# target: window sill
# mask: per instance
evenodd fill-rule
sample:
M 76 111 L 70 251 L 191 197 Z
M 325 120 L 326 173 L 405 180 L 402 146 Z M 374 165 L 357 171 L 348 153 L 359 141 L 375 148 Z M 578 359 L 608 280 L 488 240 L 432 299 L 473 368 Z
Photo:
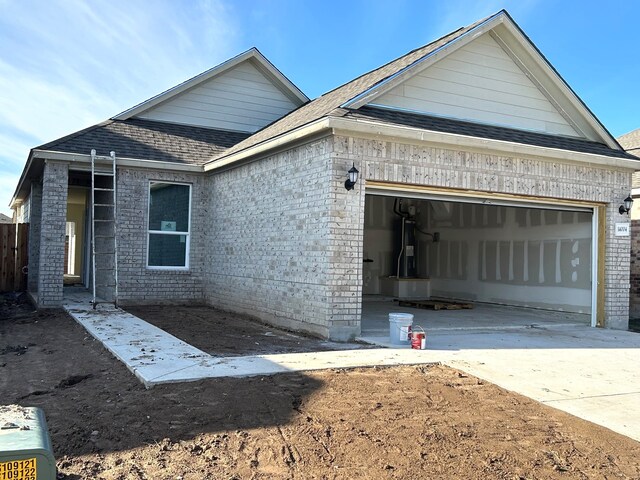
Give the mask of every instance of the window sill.
M 151 267 L 147 266 L 145 270 L 148 273 L 162 273 L 183 274 L 190 274 L 191 270 L 187 267 Z

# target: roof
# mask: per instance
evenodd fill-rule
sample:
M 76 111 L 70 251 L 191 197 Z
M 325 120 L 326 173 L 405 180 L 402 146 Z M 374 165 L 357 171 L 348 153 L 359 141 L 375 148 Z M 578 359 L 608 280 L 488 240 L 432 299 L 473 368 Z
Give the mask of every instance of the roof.
M 0 213 L 0 223 L 13 223 L 13 219 L 4 214 Z
M 459 29 L 357 78 L 301 106 L 253 134 L 149 120 L 130 118 L 181 93 L 246 60 L 255 61 L 286 91 L 301 103 L 309 100 L 256 49 L 251 49 L 197 76 L 102 123 L 38 147 L 36 150 L 88 155 L 94 147 L 101 156 L 113 150 L 121 158 L 171 162 L 184 165 L 199 166 L 209 163 L 214 167 L 234 160 L 233 154 L 253 154 L 252 147 L 273 148 L 271 141 L 281 138 L 284 143 L 290 140 L 284 135 L 307 126 L 319 125 L 318 120 L 344 118 L 353 121 L 364 120 L 392 125 L 400 125 L 441 132 L 519 143 L 528 145 L 601 155 L 628 160 L 638 158 L 618 149 L 619 145 L 509 16 L 505 10 Z M 426 64 L 425 59 L 435 60 L 455 46 L 473 40 L 473 35 L 504 21 L 525 38 L 517 38 L 518 46 L 526 51 L 538 52 L 534 56 L 543 64 L 545 75 L 552 77 L 554 71 L 566 95 L 573 95 L 582 106 L 581 115 L 601 127 L 602 143 L 586 140 L 462 121 L 408 112 L 391 111 L 359 105 L 365 104 L 378 93 Z M 20 190 L 34 156 L 32 151 L 19 182 L 14 199 Z M 636 135 L 637 131 L 626 135 Z
M 225 152 L 224 155 L 229 155 L 253 146 L 330 115 L 334 114 L 341 115 L 340 106 L 376 85 L 401 71 L 441 47 L 451 42 L 487 20 L 483 19 L 473 24 L 454 31 L 383 66 L 359 77 L 327 93 L 304 105 L 255 133 L 247 139 Z
M 640 128 L 619 137 L 617 139 L 620 144 L 626 151 L 631 153 L 637 156 L 640 156 Z
M 93 148 L 100 155 L 108 155 L 110 151 L 115 151 L 119 157 L 171 162 L 182 164 L 202 165 L 212 157 L 218 155 L 223 151 L 248 137 L 248 133 L 234 132 L 138 119 L 129 119 L 124 121 L 110 120 L 38 147 L 36 149 L 89 155 Z
M 577 138 L 546 134 L 509 128 L 427 115 L 366 106 L 356 110 L 350 110 L 344 117 L 359 120 L 364 120 L 399 126 L 405 126 L 438 132 L 447 133 L 504 141 L 542 147 L 637 160 L 638 159 L 622 150 L 612 149 L 605 144 Z
M 546 70 L 542 70 L 552 77 L 562 92 L 575 100 L 580 115 L 599 131 L 599 138 L 603 139 L 601 151 L 608 156 L 620 156 L 619 146 L 613 137 L 564 80 L 504 9 L 497 13 L 444 36 L 389 63 L 335 89 L 302 106 L 255 133 L 250 137 L 224 152 L 220 156 L 212 158 L 213 165 L 216 160 L 245 150 L 327 117 L 342 116 L 348 112 L 350 107 L 359 108 L 388 86 L 400 80 L 422 66 L 423 61 L 447 49 L 459 40 L 463 41 L 462 37 L 473 30 L 492 27 L 496 22 L 505 22 L 516 32 L 522 36 L 521 41 L 525 50 L 535 52 L 534 56 Z M 539 145 L 554 148 L 562 148 L 551 146 L 557 144 L 568 145 L 568 142 L 551 142 L 553 136 L 541 135 L 553 145 Z M 533 139 L 537 134 L 523 131 L 522 138 Z M 596 143 L 587 140 L 581 144 Z M 599 150 L 594 146 L 593 150 Z

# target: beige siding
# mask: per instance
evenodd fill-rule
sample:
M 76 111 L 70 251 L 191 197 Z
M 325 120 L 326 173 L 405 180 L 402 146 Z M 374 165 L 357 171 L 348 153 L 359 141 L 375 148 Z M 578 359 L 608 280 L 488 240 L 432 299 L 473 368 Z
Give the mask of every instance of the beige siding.
M 393 107 L 463 119 L 555 134 L 579 136 L 575 130 L 536 86 L 490 35 L 485 34 L 419 73 L 375 100 L 371 104 Z
M 254 132 L 291 111 L 297 106 L 259 70 L 248 60 L 235 67 L 188 91 L 137 116 L 139 118 L 238 131 Z

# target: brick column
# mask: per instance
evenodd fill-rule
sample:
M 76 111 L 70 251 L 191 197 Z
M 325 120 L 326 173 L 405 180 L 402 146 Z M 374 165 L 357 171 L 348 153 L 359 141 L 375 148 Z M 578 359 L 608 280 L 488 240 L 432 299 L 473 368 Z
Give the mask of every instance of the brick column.
M 352 191 L 347 191 L 344 185 L 348 171 L 353 165 L 353 161 L 335 156 L 332 162 L 331 197 L 329 244 L 329 272 L 327 280 L 330 304 L 328 314 L 329 338 L 340 341 L 351 340 L 361 333 L 362 275 L 365 189 L 364 184 L 364 162 L 355 162 L 360 172 L 360 178 Z
M 631 237 L 630 288 L 630 310 L 629 314 L 632 319 L 640 318 L 640 220 L 632 217 L 631 224 Z M 636 201 L 640 202 L 640 198 Z
M 63 283 L 65 252 L 65 236 L 68 186 L 68 164 L 46 160 L 44 169 L 42 191 L 42 217 L 40 237 L 40 251 L 38 281 L 38 307 L 57 307 L 62 304 L 63 294 Z
M 615 223 L 632 223 L 628 216 L 620 214 L 618 210 L 621 201 L 609 203 L 606 214 L 607 222 L 605 245 L 605 298 L 604 302 L 605 312 L 604 328 L 627 330 L 629 322 L 630 288 L 630 273 L 631 237 L 616 237 L 615 232 Z M 613 198 L 624 199 L 629 188 L 620 188 Z
M 38 277 L 40 257 L 39 255 L 42 213 L 42 185 L 38 182 L 32 182 L 31 186 L 30 201 L 29 229 L 28 252 L 29 257 L 27 290 L 31 293 L 37 295 L 38 289 Z

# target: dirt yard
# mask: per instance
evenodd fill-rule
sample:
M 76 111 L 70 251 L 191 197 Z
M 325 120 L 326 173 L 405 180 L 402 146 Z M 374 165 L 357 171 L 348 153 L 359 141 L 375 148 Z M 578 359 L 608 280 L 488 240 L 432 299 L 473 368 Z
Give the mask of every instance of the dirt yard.
M 286 331 L 259 323 L 245 316 L 232 314 L 208 307 L 200 306 L 189 307 L 179 306 L 168 308 L 164 306 L 126 307 L 126 311 L 164 330 L 178 338 L 213 356 L 230 356 L 294 353 L 362 348 L 372 348 L 364 344 L 328 342 Z
M 0 402 L 42 407 L 46 412 L 61 479 L 365 479 L 417 479 L 421 478 L 506 479 L 640 478 L 640 444 L 629 439 L 448 368 L 438 367 L 375 368 L 286 374 L 245 379 L 226 379 L 160 386 L 148 391 L 114 358 L 61 311 L 33 312 L 29 307 L 0 299 Z

